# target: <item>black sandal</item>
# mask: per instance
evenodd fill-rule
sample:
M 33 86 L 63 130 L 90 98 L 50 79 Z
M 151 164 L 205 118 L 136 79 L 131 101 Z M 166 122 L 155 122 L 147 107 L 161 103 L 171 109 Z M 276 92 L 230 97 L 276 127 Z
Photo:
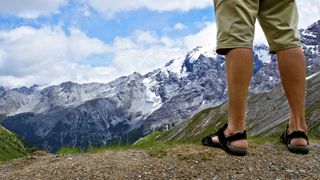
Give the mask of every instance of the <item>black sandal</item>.
M 286 145 L 287 145 L 289 151 L 293 152 L 294 153 L 304 154 L 308 154 L 309 150 L 310 150 L 309 147 L 308 137 L 307 137 L 306 133 L 305 133 L 301 131 L 294 131 L 289 134 L 288 133 L 288 126 L 289 128 L 288 124 L 287 127 L 285 131 L 280 137 L 280 141 Z M 306 140 L 307 141 L 307 145 L 301 146 L 295 145 L 291 145 L 290 143 L 293 138 L 302 138 Z
M 247 148 L 238 148 L 230 145 L 231 142 L 239 140 L 243 140 L 247 139 L 245 129 L 243 133 L 238 133 L 234 135 L 227 137 L 225 137 L 224 132 L 224 131 L 228 126 L 228 124 L 224 124 L 218 131 L 214 133 L 209 135 L 202 139 L 202 145 L 207 146 L 219 148 L 221 148 L 230 154 L 239 156 L 243 156 L 247 154 Z M 217 135 L 220 143 L 216 143 L 212 141 L 212 137 L 213 137 Z

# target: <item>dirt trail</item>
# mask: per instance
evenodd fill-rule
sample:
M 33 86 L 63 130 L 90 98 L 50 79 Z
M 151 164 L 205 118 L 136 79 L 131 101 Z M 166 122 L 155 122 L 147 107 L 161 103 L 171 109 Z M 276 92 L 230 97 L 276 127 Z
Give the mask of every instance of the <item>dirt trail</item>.
M 299 155 L 293 154 L 287 151 L 284 145 L 269 143 L 258 145 L 251 145 L 248 156 L 240 157 L 231 156 L 218 149 L 196 145 L 181 145 L 163 150 L 159 151 L 147 150 L 141 150 L 107 151 L 102 153 L 92 154 L 69 155 L 61 156 L 39 152 L 30 157 L 11 161 L 0 164 L 0 173 L 1 179 L 259 179 L 320 179 L 320 143 L 311 142 L 311 152 L 307 155 Z

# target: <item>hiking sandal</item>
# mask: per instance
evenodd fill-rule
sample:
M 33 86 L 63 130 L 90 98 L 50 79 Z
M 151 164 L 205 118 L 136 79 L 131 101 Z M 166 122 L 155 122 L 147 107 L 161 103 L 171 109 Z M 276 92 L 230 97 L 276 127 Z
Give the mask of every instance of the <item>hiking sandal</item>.
M 294 131 L 289 134 L 288 131 L 289 126 L 287 124 L 287 127 L 285 131 L 280 137 L 280 141 L 285 144 L 290 152 L 302 154 L 308 154 L 310 149 L 309 148 L 309 144 L 307 134 L 301 131 Z M 307 141 L 307 145 L 291 145 L 290 143 L 293 138 L 302 138 L 306 140 Z
M 231 143 L 232 142 L 239 140 L 243 140 L 247 139 L 245 130 L 241 133 L 237 133 L 234 135 L 230 135 L 232 136 L 225 137 L 224 132 L 225 130 L 228 126 L 228 124 L 224 124 L 218 131 L 214 133 L 209 135 L 202 139 L 202 145 L 207 146 L 219 148 L 221 148 L 225 151 L 230 154 L 239 156 L 243 156 L 247 154 L 247 148 L 240 148 L 232 146 Z M 217 135 L 220 143 L 216 143 L 212 141 L 212 137 L 213 137 Z

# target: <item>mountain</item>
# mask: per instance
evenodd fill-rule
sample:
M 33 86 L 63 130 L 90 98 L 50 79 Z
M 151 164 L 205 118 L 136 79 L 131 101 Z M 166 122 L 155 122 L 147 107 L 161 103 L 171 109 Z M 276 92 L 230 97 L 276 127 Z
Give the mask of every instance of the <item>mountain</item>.
M 4 114 L 8 117 L 0 122 L 4 126 L 22 137 L 31 145 L 51 151 L 55 151 L 64 146 L 73 146 L 83 148 L 90 146 L 94 146 L 119 143 L 130 143 L 154 131 L 159 130 L 169 129 L 183 122 L 205 108 L 218 106 L 227 100 L 227 91 L 224 67 L 224 57 L 216 54 L 209 46 L 198 46 L 182 57 L 170 60 L 165 66 L 143 75 L 136 72 L 128 76 L 124 76 L 107 83 L 97 83 L 79 84 L 72 82 L 66 82 L 55 86 L 41 87 L 36 85 L 29 88 L 25 87 L 12 89 L 0 88 L 0 114 Z M 254 45 L 254 75 L 251 82 L 250 89 L 252 94 L 268 92 L 280 82 L 277 65 L 276 56 L 269 54 L 268 47 L 263 44 Z M 300 31 L 305 52 L 307 58 L 308 76 L 318 71 L 320 66 L 319 61 L 320 54 L 319 45 L 319 33 L 320 23 L 316 22 L 308 28 Z
M 248 100 L 248 109 L 246 122 L 247 132 L 249 136 L 275 135 L 279 136 L 284 131 L 289 119 L 289 115 L 290 113 L 286 97 L 280 84 L 269 92 L 251 95 Z M 196 114 L 191 118 L 169 130 L 161 133 L 157 133 L 157 136 L 150 135 L 149 137 L 155 137 L 152 139 L 148 139 L 148 141 L 157 142 L 169 142 L 173 143 L 178 142 L 189 142 L 200 143 L 202 138 L 215 131 L 223 124 L 227 122 L 227 103 L 225 103 L 216 107 L 206 109 Z M 309 135 L 320 138 L 320 72 L 310 76 L 307 81 L 306 102 L 306 120 L 309 127 Z M 137 143 L 144 141 L 144 139 L 140 139 Z
M 300 31 L 301 37 L 302 47 L 304 51 L 305 57 L 306 55 L 307 65 L 307 75 L 311 75 L 315 72 L 319 71 L 320 67 L 320 20 L 311 25 L 306 29 L 305 30 L 301 29 Z

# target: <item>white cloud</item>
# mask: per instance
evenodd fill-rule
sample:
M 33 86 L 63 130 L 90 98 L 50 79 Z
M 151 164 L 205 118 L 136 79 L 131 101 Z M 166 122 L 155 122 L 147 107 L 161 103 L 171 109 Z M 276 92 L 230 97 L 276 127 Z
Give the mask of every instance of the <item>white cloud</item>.
M 204 23 L 203 27 L 198 33 L 186 36 L 183 40 L 184 41 L 184 45 L 189 49 L 191 49 L 198 45 L 204 45 L 210 46 L 214 49 L 216 46 L 216 37 L 217 31 L 216 24 L 212 22 L 207 22 L 205 23 Z
M 110 52 L 111 48 L 100 40 L 88 37 L 80 31 L 75 29 L 70 29 L 70 35 L 66 35 L 59 27 L 44 27 L 40 29 L 36 29 L 29 27 L 20 27 L 15 29 L 6 31 L 0 31 L 0 84 L 7 86 L 16 86 L 38 84 L 52 84 L 70 80 L 81 82 L 88 80 L 103 80 L 97 76 L 101 74 L 101 70 L 81 65 L 78 62 L 85 59 L 91 55 Z M 105 68 L 107 72 L 111 72 L 110 68 Z
M 170 27 L 169 26 L 164 28 L 163 31 L 167 32 L 178 31 L 184 30 L 188 28 L 186 25 L 180 22 L 177 22 L 177 23 Z
M 176 30 L 181 30 L 186 29 L 186 26 L 183 24 L 179 22 L 175 24 L 173 28 Z
M 195 8 L 199 8 L 198 9 L 207 7 L 211 5 L 213 1 L 203 0 L 163 0 L 128 0 L 85 0 L 90 6 L 106 16 L 106 17 L 111 18 L 117 13 L 123 11 L 129 11 L 136 10 L 142 8 L 146 8 L 153 11 L 163 12 L 164 11 L 188 11 Z
M 68 0 L 26 0 L 28 1 L 22 0 L 0 0 L 0 13 L 4 14 L 8 14 L 24 18 L 33 19 L 34 19 L 42 15 L 47 15 L 53 13 L 58 13 L 60 7 L 66 4 Z
M 174 40 L 170 38 L 165 36 L 161 37 L 154 33 L 146 31 L 135 31 L 131 36 L 127 37 L 117 37 L 113 43 L 114 51 L 115 56 L 112 62 L 112 66 L 119 72 L 124 75 L 131 73 L 135 71 L 143 74 L 148 72 L 162 65 L 168 61 L 172 58 L 179 56 L 185 53 L 184 48 L 179 44 L 179 40 Z
M 296 0 L 299 13 L 299 28 L 306 28 L 310 25 L 316 21 L 320 20 L 320 1 L 318 0 Z

